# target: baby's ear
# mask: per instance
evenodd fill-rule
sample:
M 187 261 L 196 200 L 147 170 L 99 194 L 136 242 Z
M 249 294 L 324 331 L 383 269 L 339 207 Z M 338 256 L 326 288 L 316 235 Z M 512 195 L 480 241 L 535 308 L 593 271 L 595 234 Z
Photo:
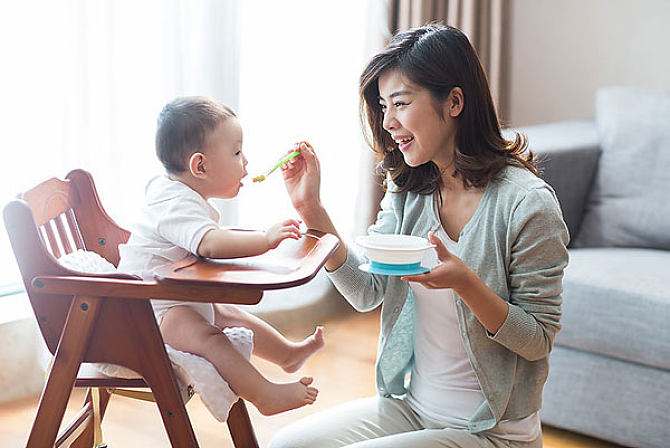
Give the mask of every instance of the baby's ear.
M 188 168 L 192 175 L 198 178 L 203 178 L 206 174 L 206 158 L 204 154 L 199 152 L 196 152 L 190 156 L 188 163 Z

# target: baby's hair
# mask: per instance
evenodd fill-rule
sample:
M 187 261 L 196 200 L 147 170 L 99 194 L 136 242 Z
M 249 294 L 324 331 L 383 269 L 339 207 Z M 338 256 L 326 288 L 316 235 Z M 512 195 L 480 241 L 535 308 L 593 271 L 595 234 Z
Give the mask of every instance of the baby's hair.
M 158 118 L 156 137 L 156 153 L 159 159 L 169 173 L 176 174 L 184 172 L 187 168 L 187 161 L 193 153 L 203 151 L 207 136 L 222 122 L 237 115 L 232 109 L 209 98 L 198 96 L 178 98 L 167 104 L 161 112 Z

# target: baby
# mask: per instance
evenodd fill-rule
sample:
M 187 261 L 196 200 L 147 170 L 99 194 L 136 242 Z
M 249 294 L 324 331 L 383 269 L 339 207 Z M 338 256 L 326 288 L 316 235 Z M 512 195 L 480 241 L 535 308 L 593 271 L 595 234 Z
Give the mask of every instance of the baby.
M 232 258 L 260 255 L 276 247 L 286 238 L 300 239 L 299 222 L 288 218 L 265 231 L 251 232 L 220 228 L 218 212 L 207 202 L 207 198 L 234 198 L 242 186 L 241 180 L 247 176 L 247 161 L 242 151 L 242 129 L 234 112 L 229 108 L 204 97 L 186 97 L 177 99 L 165 106 L 159 117 L 156 138 L 156 153 L 168 173 L 151 179 L 145 190 L 145 203 L 140 220 L 133 230 L 128 243 L 119 246 L 120 258 L 119 270 L 149 278 L 156 267 L 182 259 L 192 253 L 203 257 L 216 258 Z M 310 404 L 315 401 L 318 390 L 310 386 L 313 378 L 305 377 L 294 383 L 273 383 L 262 376 L 249 361 L 236 351 L 222 331 L 226 327 L 245 327 L 253 331 L 254 354 L 278 365 L 288 372 L 296 372 L 307 359 L 324 345 L 323 330 L 320 326 L 312 335 L 300 342 L 291 342 L 267 323 L 233 305 L 156 300 L 151 300 L 163 340 L 175 349 L 201 356 L 210 361 L 238 395 L 252 403 L 266 416 Z

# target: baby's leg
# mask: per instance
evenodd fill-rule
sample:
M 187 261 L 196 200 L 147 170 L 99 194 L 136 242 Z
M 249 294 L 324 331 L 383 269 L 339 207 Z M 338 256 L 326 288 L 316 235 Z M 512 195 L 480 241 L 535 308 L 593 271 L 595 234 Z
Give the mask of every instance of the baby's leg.
M 176 306 L 169 309 L 164 315 L 160 324 L 160 330 L 165 342 L 177 350 L 191 353 L 203 357 L 213 364 L 235 393 L 254 404 L 265 416 L 300 407 L 314 402 L 318 393 L 316 389 L 310 386 L 312 378 L 303 378 L 298 382 L 281 384 L 273 383 L 264 378 L 245 357 L 236 350 L 220 329 L 210 324 L 199 314 L 187 306 Z
M 254 354 L 278 365 L 290 373 L 297 371 L 309 357 L 324 346 L 323 328 L 318 326 L 314 333 L 300 342 L 291 342 L 268 323 L 234 305 L 226 304 L 214 304 L 215 325 L 221 328 L 239 326 L 251 329 L 254 333 Z

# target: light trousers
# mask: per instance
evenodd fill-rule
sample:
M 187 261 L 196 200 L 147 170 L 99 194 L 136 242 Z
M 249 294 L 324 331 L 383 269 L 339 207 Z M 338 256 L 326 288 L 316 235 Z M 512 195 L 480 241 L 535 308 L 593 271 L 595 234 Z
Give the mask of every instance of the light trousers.
M 307 417 L 283 429 L 275 435 L 271 443 L 271 448 L 428 448 L 436 447 L 445 448 L 542 448 L 542 436 L 532 442 L 509 441 L 486 433 L 472 434 L 462 429 L 428 429 L 404 400 L 394 398 L 372 397 L 349 402 Z

